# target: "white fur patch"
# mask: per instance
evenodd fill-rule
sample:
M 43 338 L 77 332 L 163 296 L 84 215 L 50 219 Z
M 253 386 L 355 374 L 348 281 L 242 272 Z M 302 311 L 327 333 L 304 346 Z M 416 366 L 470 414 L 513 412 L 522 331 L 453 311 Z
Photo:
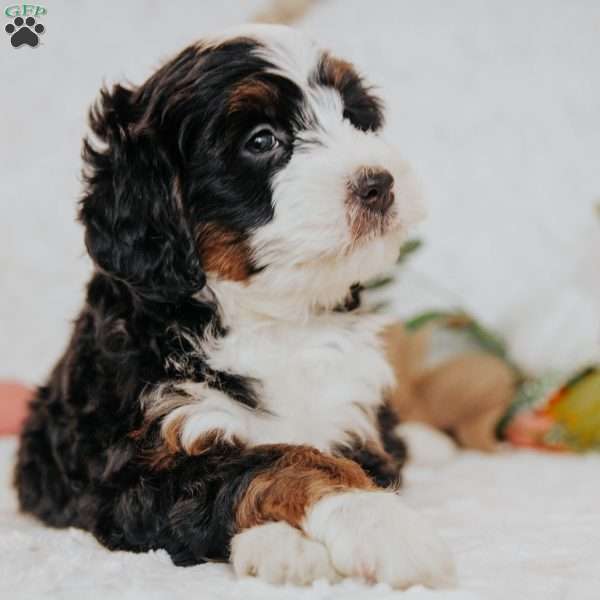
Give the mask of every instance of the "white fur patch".
M 404 589 L 412 585 L 420 584 L 435 588 L 452 586 L 455 579 L 454 565 L 448 549 L 425 519 L 417 513 L 406 507 L 398 495 L 388 491 L 352 491 L 328 496 L 317 502 L 305 517 L 303 528 L 308 536 L 321 542 L 327 547 L 335 569 L 344 575 L 358 577 L 371 582 L 384 582 L 395 588 Z
M 339 577 L 332 565 L 326 548 L 321 544 L 304 536 L 301 532 L 284 522 L 274 522 L 256 526 L 236 535 L 232 540 L 230 560 L 237 577 L 254 576 L 274 584 L 284 584 L 307 585 L 318 579 L 336 581 Z
M 217 390 L 208 388 L 205 383 L 185 382 L 175 387 L 186 394 L 185 399 L 179 401 L 186 403 L 171 410 L 162 421 L 162 432 L 167 431 L 173 422 L 183 418 L 183 422 L 180 432 L 180 444 L 186 451 L 190 451 L 196 441 L 209 433 L 218 432 L 220 438 L 226 441 L 232 441 L 236 439 L 243 441 L 248 441 L 248 433 L 247 429 L 249 422 L 246 417 L 250 414 L 250 409 Z M 168 396 L 158 400 L 164 403 L 170 401 Z
M 219 34 L 202 41 L 202 47 L 216 46 L 230 41 L 237 38 L 246 38 L 258 42 L 262 47 L 256 49 L 254 53 L 275 66 L 275 70 L 294 82 L 301 88 L 307 88 L 308 80 L 319 59 L 320 51 L 317 45 L 300 30 L 280 25 L 252 24 L 242 24 L 225 30 Z
M 152 394 L 145 402 L 147 412 L 159 416 L 164 413 L 163 432 L 176 420 L 183 418 L 180 441 L 184 448 L 190 449 L 196 440 L 211 432 L 220 431 L 226 440 L 235 438 L 252 445 L 270 443 L 308 444 L 326 452 L 355 436 L 361 439 L 373 439 L 378 437 L 375 414 L 386 388 L 393 384 L 393 374 L 383 354 L 377 333 L 386 322 L 380 317 L 339 313 L 327 313 L 313 317 L 302 323 L 262 318 L 252 311 L 244 295 L 237 297 L 236 290 L 241 284 L 223 282 L 214 284 L 217 297 L 222 293 L 229 332 L 226 336 L 205 341 L 203 351 L 210 368 L 221 371 L 229 371 L 258 380 L 260 406 L 256 409 L 249 408 L 203 383 L 189 381 L 177 384 L 174 391 Z
M 405 422 L 396 426 L 395 433 L 406 443 L 407 447 L 408 457 L 411 463 L 424 466 L 440 465 L 448 462 L 454 458 L 458 452 L 457 446 L 449 436 L 435 428 L 424 423 L 416 422 Z

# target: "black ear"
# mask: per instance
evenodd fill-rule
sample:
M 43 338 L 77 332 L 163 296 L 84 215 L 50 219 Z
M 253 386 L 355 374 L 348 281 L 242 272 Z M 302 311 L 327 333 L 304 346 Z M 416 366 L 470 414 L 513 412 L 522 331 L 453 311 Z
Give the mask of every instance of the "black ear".
M 184 300 L 203 287 L 205 279 L 186 218 L 176 157 L 165 140 L 165 132 L 157 132 L 148 113 L 147 99 L 143 91 L 133 91 L 117 85 L 110 91 L 102 90 L 99 100 L 90 112 L 90 125 L 97 141 L 85 140 L 83 149 L 85 190 L 80 207 L 80 219 L 86 228 L 85 241 L 90 256 L 101 271 L 127 284 L 134 293 L 152 301 L 173 303 Z

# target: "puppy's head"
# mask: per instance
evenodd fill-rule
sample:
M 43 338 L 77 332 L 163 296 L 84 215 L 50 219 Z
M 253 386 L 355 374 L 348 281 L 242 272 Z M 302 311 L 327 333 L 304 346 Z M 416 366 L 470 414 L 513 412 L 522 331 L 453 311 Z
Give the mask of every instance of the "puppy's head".
M 119 86 L 104 92 L 91 113 L 91 126 L 97 140 L 84 143 L 87 188 L 79 213 L 86 228 L 86 246 L 98 267 L 146 298 L 170 303 L 182 300 L 201 290 L 207 280 L 221 280 L 273 301 L 289 296 L 300 297 L 309 305 L 333 305 L 343 297 L 352 283 L 364 280 L 394 262 L 404 232 L 421 214 L 419 198 L 410 171 L 383 137 L 383 105 L 350 64 L 321 51 L 294 30 L 275 26 L 252 26 L 189 47 L 135 90 Z

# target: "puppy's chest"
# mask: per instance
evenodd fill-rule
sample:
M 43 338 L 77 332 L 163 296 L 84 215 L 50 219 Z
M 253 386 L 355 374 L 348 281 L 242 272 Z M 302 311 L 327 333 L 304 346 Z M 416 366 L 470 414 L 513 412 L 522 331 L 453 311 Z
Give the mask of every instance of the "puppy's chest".
M 246 436 L 251 443 L 304 443 L 327 450 L 355 435 L 366 439 L 377 435 L 374 416 L 382 400 L 384 389 L 391 384 L 392 375 L 381 350 L 377 334 L 368 324 L 347 315 L 339 315 L 303 325 L 242 323 L 232 327 L 207 359 L 212 368 L 233 372 L 256 380 L 260 407 L 247 419 Z

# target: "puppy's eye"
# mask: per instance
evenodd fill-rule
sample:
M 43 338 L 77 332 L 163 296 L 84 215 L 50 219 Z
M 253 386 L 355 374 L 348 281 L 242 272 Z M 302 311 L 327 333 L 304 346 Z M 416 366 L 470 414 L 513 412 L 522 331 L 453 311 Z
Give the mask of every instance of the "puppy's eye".
M 271 151 L 278 146 L 279 142 L 272 131 L 268 129 L 262 129 L 253 135 L 248 141 L 245 146 L 247 150 L 253 154 L 263 154 Z

